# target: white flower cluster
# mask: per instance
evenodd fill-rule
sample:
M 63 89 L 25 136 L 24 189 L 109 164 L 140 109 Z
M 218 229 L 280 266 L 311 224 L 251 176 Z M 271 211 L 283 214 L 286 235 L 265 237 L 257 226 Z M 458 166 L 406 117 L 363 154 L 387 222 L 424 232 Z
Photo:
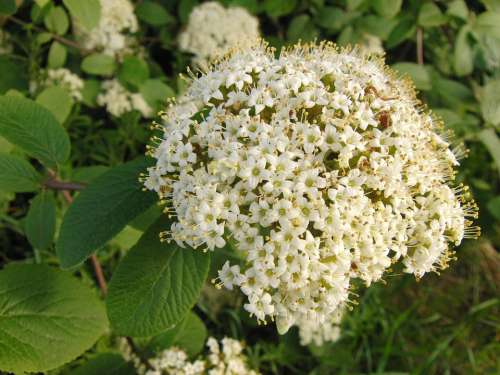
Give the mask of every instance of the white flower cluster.
M 211 60 L 226 53 L 231 49 L 237 46 L 248 45 L 260 36 L 258 19 L 250 14 L 244 8 L 238 7 L 233 7 L 225 8 L 217 2 L 205 2 L 194 8 L 189 17 L 187 28 L 179 35 L 179 45 L 180 49 L 194 54 L 194 63 L 203 67 Z
M 100 106 L 104 106 L 108 112 L 114 116 L 118 117 L 130 111 L 135 110 L 139 111 L 144 117 L 150 117 L 153 112 L 151 108 L 146 102 L 140 93 L 132 93 L 122 86 L 117 79 L 103 81 L 101 88 L 104 91 L 97 96 L 97 102 Z
M 148 375 L 218 375 L 259 375 L 256 371 L 249 369 L 247 363 L 247 359 L 243 352 L 243 346 L 241 342 L 227 337 L 221 340 L 221 344 L 215 339 L 211 337 L 207 342 L 207 346 L 210 352 L 205 356 L 201 356 L 193 362 L 189 361 L 188 356 L 183 350 L 174 347 L 164 351 L 156 358 L 149 360 L 149 364 L 153 369 L 145 370 L 144 366 L 138 365 L 139 372 Z
M 236 52 L 200 76 L 194 77 L 185 95 L 169 107 L 156 128 L 163 133 L 150 153 L 158 163 L 148 171 L 144 186 L 156 191 L 167 205 L 166 211 L 176 218 L 169 231 L 162 233 L 162 238 L 203 250 L 220 248 L 228 244 L 244 258 L 243 266 L 226 263 L 219 272 L 220 284 L 229 289 L 237 287 L 249 298 L 245 308 L 260 321 L 275 320 L 279 332 L 286 332 L 292 324 L 298 326 L 304 343 L 335 338 L 334 328 L 344 307 L 351 302 L 352 279 L 361 279 L 367 286 L 380 279 L 393 263 L 401 260 L 405 271 L 421 277 L 426 273 L 446 267 L 453 254 L 448 245 L 459 244 L 464 236 L 475 237 L 479 231 L 466 217 L 477 217 L 475 203 L 466 199 L 465 188 L 448 186 L 455 176 L 454 168 L 464 151 L 459 147 L 451 150 L 441 123 L 419 104 L 411 82 L 396 77 L 381 58 L 324 43 L 319 45 L 296 46 L 283 51 L 276 57 L 274 51 L 261 45 Z
M 13 47 L 10 40 L 10 35 L 5 31 L 1 29 L 0 30 L 0 55 L 3 54 L 8 54 L 12 52 L 13 48 Z
M 138 31 L 138 23 L 132 3 L 128 0 L 100 0 L 101 8 L 101 16 L 98 26 L 88 32 L 76 24 L 76 33 L 82 41 L 83 47 L 90 50 L 95 49 L 112 56 L 120 56 L 130 51 L 130 45 L 135 43 L 134 39 L 130 34 Z
M 73 99 L 77 101 L 82 101 L 82 91 L 84 87 L 84 83 L 82 79 L 77 75 L 73 73 L 69 70 L 65 68 L 60 68 L 56 69 L 48 69 L 46 72 L 46 76 L 41 86 L 47 87 L 58 86 L 68 91 L 68 92 Z

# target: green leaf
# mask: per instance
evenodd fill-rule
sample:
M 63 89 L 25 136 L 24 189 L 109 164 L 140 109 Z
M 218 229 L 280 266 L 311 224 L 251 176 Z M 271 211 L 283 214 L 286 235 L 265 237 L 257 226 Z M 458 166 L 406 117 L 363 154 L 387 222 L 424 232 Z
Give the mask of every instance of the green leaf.
M 109 170 L 109 167 L 102 165 L 96 165 L 94 166 L 79 167 L 73 170 L 72 176 L 71 180 L 78 182 L 88 183 L 104 173 Z
M 180 0 L 178 7 L 178 13 L 181 23 L 186 23 L 193 8 L 198 4 L 198 0 Z
M 10 192 L 28 192 L 37 191 L 40 187 L 41 176 L 33 167 L 29 162 L 17 156 L 3 153 L 0 153 L 0 190 Z
M 55 234 L 56 216 L 56 204 L 53 196 L 51 192 L 43 191 L 32 200 L 25 222 L 25 233 L 30 243 L 35 249 L 44 250 L 48 248 L 52 243 Z
M 454 57 L 454 67 L 455 71 L 458 76 L 463 76 L 472 73 L 474 66 L 474 57 L 472 48 L 468 40 L 470 29 L 468 25 L 464 25 L 460 30 L 457 37 L 455 43 L 453 59 Z
M 36 97 L 36 102 L 40 104 L 51 112 L 56 118 L 59 123 L 63 124 L 71 112 L 73 104 L 73 100 L 69 94 L 68 91 L 59 86 L 53 86 L 45 89 Z
M 158 353 L 173 346 L 179 347 L 187 352 L 189 356 L 193 357 L 200 353 L 204 347 L 207 336 L 207 330 L 204 324 L 198 316 L 195 313 L 191 312 L 186 315 L 184 319 L 174 327 L 152 338 L 148 345 L 148 349 Z
M 109 76 L 115 71 L 116 67 L 115 61 L 113 57 L 105 54 L 95 53 L 84 58 L 81 65 L 82 70 L 87 73 L 96 75 Z
M 500 1 L 498 0 L 481 0 L 481 1 L 485 6 L 487 10 L 492 11 L 496 11 L 500 12 Z
M 402 0 L 371 0 L 372 7 L 376 13 L 384 17 L 388 18 L 392 18 L 400 12 L 402 4 Z
M 58 367 L 75 358 L 91 347 L 107 328 L 105 310 L 93 291 L 67 273 L 42 265 L 19 264 L 9 266 L 0 272 L 0 369 L 7 372 L 42 372 Z
M 386 48 L 390 49 L 397 46 L 404 41 L 409 38 L 413 36 L 416 30 L 414 18 L 412 17 L 402 17 L 399 22 L 394 28 L 389 35 L 387 39 Z
M 51 8 L 47 14 L 44 19 L 44 23 L 47 29 L 59 35 L 64 35 L 67 31 L 69 27 L 69 19 L 66 12 L 63 7 L 59 6 L 54 6 L 56 7 Z
M 265 0 L 262 6 L 266 13 L 271 17 L 275 18 L 279 17 L 284 16 L 291 13 L 297 5 L 297 0 L 289 0 L 285 1 L 279 0 Z
M 482 130 L 478 135 L 479 138 L 483 143 L 486 147 L 490 153 L 495 163 L 497 170 L 500 176 L 500 140 L 498 136 L 494 130 L 490 128 Z
M 495 126 L 500 125 L 500 79 L 490 81 L 483 87 L 480 98 L 480 106 L 482 114 L 486 122 L 490 123 Z
M 149 69 L 147 63 L 142 59 L 138 57 L 132 56 L 125 57 L 121 66 L 119 70 L 118 75 L 119 80 L 123 83 L 128 83 L 132 85 L 137 88 L 149 78 Z
M 463 20 L 467 20 L 468 16 L 468 9 L 466 4 L 464 0 L 454 0 L 448 4 L 447 14 L 451 16 L 456 17 Z
M 63 67 L 66 61 L 67 55 L 67 50 L 65 46 L 55 40 L 51 45 L 48 56 L 48 68 L 55 69 Z
M 66 132 L 49 110 L 31 100 L 16 96 L 0 96 L 0 136 L 4 137 L 10 142 L 20 147 L 29 155 L 38 159 L 48 167 L 53 168 L 63 163 L 68 159 L 70 152 L 70 143 L 69 138 Z
M 149 191 L 142 191 L 143 187 L 139 180 L 139 174 L 145 171 L 151 162 L 143 157 L 113 168 L 93 180 L 76 198 L 64 216 L 56 249 L 63 268 L 69 268 L 77 265 L 115 236 L 132 220 L 151 206 L 157 199 L 156 195 Z
M 148 104 L 153 108 L 157 108 L 159 105 L 165 104 L 167 99 L 171 97 L 175 96 L 175 93 L 172 88 L 171 88 L 160 80 L 158 79 L 149 79 L 143 83 L 140 87 L 140 93 Z
M 208 272 L 210 260 L 209 254 L 189 248 L 181 248 L 173 243 L 167 244 L 160 242 L 159 233 L 169 227 L 170 223 L 164 218 L 163 217 L 147 230 L 136 245 L 128 252 L 115 271 L 109 287 L 109 293 L 107 299 L 107 306 L 108 316 L 115 331 L 120 334 L 141 337 L 154 335 L 166 330 L 179 322 L 196 302 Z
M 398 23 L 397 19 L 391 19 L 389 20 L 379 16 L 371 14 L 357 19 L 355 23 L 355 27 L 362 32 L 370 34 L 378 37 L 385 41 L 388 37 L 393 29 Z
M 287 32 L 287 37 L 289 41 L 295 42 L 299 40 L 306 41 L 310 41 L 314 39 L 318 36 L 318 31 L 315 27 L 313 23 L 308 15 L 303 14 L 293 18 L 289 25 Z
M 97 80 L 89 79 L 91 80 L 85 80 L 84 82 L 84 86 L 82 90 L 82 99 L 83 103 L 90 107 L 95 107 L 97 104 L 96 100 L 101 88 L 101 82 Z
M 498 21 L 500 18 L 500 11 L 496 12 L 488 11 L 478 15 L 473 26 L 474 31 L 480 34 L 488 35 L 492 37 L 500 38 L 500 22 Z
M 27 91 L 29 86 L 27 77 L 26 66 L 18 61 L 19 60 L 14 60 L 7 55 L 5 56 L 0 56 L 0 72 L 9 72 L 9 74 L 0 74 L 0 95 L 5 93 L 9 90 L 14 89 L 20 91 Z
M 500 196 L 497 196 L 489 201 L 487 205 L 487 207 L 491 214 L 498 220 L 500 220 Z
M 10 15 L 14 14 L 17 10 L 16 4 L 15 0 L 0 0 L 0 14 L 5 15 Z
M 315 20 L 318 25 L 332 31 L 337 31 L 341 29 L 345 23 L 347 16 L 345 12 L 341 8 L 329 6 L 324 6 L 317 14 Z
M 70 13 L 85 29 L 89 31 L 96 27 L 99 23 L 101 15 L 101 5 L 99 0 L 63 0 L 64 5 L 68 8 Z
M 120 353 L 102 353 L 91 358 L 81 366 L 71 372 L 71 375 L 100 375 L 104 374 L 109 375 L 135 375 L 137 374 L 132 363 L 130 362 L 126 362 Z
M 431 90 L 431 81 L 430 76 L 427 70 L 424 66 L 414 63 L 406 62 L 402 62 L 393 65 L 392 68 L 400 72 L 401 73 L 406 74 L 412 79 L 415 84 L 415 87 L 420 90 Z
M 446 23 L 447 19 L 445 15 L 443 15 L 440 9 L 437 5 L 432 2 L 425 2 L 420 9 L 417 22 L 421 26 L 425 28 L 430 27 L 434 27 L 439 26 Z
M 136 13 L 139 19 L 150 25 L 155 26 L 162 26 L 171 23 L 175 22 L 175 20 L 166 10 L 163 6 L 159 4 L 152 1 L 145 1 L 136 6 Z

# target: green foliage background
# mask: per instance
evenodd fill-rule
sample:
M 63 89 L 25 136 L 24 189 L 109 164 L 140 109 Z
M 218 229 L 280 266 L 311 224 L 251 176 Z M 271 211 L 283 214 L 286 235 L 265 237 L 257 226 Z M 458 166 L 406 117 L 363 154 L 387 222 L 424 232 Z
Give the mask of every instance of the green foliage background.
M 118 354 L 118 334 L 137 336 L 136 347 L 143 356 L 176 344 L 193 355 L 200 351 L 206 334 L 237 337 L 247 342 L 251 363 L 264 373 L 285 374 L 351 374 L 355 373 L 402 374 L 500 374 L 500 257 L 497 249 L 500 242 L 500 1 L 350 0 L 224 0 L 225 5 L 241 5 L 259 18 L 263 37 L 276 48 L 299 41 L 332 40 L 342 45 L 366 42 L 368 36 L 379 38 L 385 50 L 387 62 L 397 70 L 412 77 L 424 103 L 466 144 L 471 153 L 461 166 L 457 181 L 469 185 L 480 208 L 480 220 L 483 234 L 479 241 L 466 241 L 457 251 L 457 261 L 440 275 L 428 275 L 417 283 L 411 276 L 395 274 L 367 290 L 359 287 L 360 303 L 345 317 L 340 341 L 320 347 L 300 347 L 295 331 L 279 337 L 273 325 L 259 326 L 243 311 L 241 295 L 216 290 L 206 283 L 192 313 L 159 311 L 135 326 L 113 322 L 134 306 L 127 290 L 121 289 L 120 279 L 135 288 L 157 282 L 134 272 L 136 261 L 160 274 L 167 268 L 201 264 L 197 277 L 202 281 L 208 271 L 210 279 L 226 254 L 212 255 L 210 271 L 207 259 L 183 259 L 175 253 L 156 263 L 139 251 L 143 247 L 157 260 L 155 246 L 146 246 L 147 235 L 128 253 L 145 230 L 160 215 L 153 199 L 134 185 L 136 172 L 145 166 L 145 160 L 124 164 L 143 155 L 150 134 L 149 121 L 133 110 L 117 119 L 95 104 L 101 80 L 114 74 L 129 90 L 142 93 L 150 105 L 159 111 L 167 98 L 182 92 L 185 84 L 178 74 L 185 73 L 191 57 L 177 49 L 176 40 L 197 0 L 145 0 L 133 2 L 141 25 L 137 36 L 145 51 L 144 57 L 128 57 L 121 62 L 97 53 L 82 50 L 72 32 L 71 15 L 91 29 L 96 22 L 95 0 L 46 0 L 26 1 L 0 0 L 0 26 L 11 35 L 14 51 L 0 56 L 0 263 L 0 308 L 0 335 L 12 334 L 16 313 L 2 307 L 2 291 L 8 295 L 7 304 L 20 297 L 7 287 L 27 280 L 9 280 L 30 274 L 54 287 L 43 291 L 49 296 L 63 289 L 61 283 L 76 283 L 93 299 L 99 294 L 91 262 L 73 268 L 95 250 L 107 280 L 117 274 L 110 287 L 111 297 L 107 300 L 110 329 L 98 301 L 84 312 L 95 314 L 93 327 L 79 343 L 70 344 L 68 355 L 36 365 L 27 361 L 19 368 L 0 347 L 0 370 L 15 371 L 45 370 L 64 365 L 50 373 L 98 374 L 113 368 L 119 373 L 134 373 Z M 82 103 L 75 103 L 61 87 L 35 92 L 29 90 L 30 82 L 39 79 L 41 69 L 66 67 L 86 80 Z M 62 180 L 90 184 L 66 213 L 68 204 L 63 195 L 52 191 L 53 172 Z M 90 215 L 80 215 L 82 211 L 107 211 L 110 229 Z M 77 296 L 68 296 L 72 302 L 55 310 L 66 320 L 68 309 L 79 309 Z M 45 269 L 18 268 L 40 263 L 50 265 L 54 275 Z M 69 255 L 65 250 L 75 244 L 75 235 L 81 246 Z M 196 294 L 185 299 L 186 310 L 196 302 Z M 54 270 L 61 265 L 76 276 L 65 280 L 70 275 Z M 35 344 L 31 355 L 48 355 Z M 116 196 L 128 198 L 114 205 Z M 34 306 L 15 305 L 23 311 Z M 82 325 L 75 323 L 75 332 L 82 331 Z M 151 287 L 168 288 L 165 282 Z

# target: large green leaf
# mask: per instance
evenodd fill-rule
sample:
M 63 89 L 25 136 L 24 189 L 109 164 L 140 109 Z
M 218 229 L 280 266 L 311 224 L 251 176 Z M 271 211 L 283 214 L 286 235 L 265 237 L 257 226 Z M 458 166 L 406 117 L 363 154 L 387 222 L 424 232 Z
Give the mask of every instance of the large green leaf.
M 469 26 L 465 24 L 460 30 L 456 39 L 455 44 L 454 51 L 453 60 L 455 71 L 459 76 L 463 76 L 472 73 L 474 66 L 474 56 L 472 47 L 468 41 L 468 37 L 470 30 Z
M 33 167 L 30 163 L 20 157 L 3 153 L 0 153 L 0 190 L 10 192 L 26 192 L 37 191 L 40 187 L 41 176 Z
M 170 224 L 165 218 L 161 218 L 145 232 L 139 241 L 127 254 L 114 273 L 109 288 L 107 303 L 108 316 L 112 325 L 117 333 L 125 335 L 145 337 L 155 335 L 177 324 L 193 306 L 197 299 L 208 272 L 210 259 L 207 253 L 189 248 L 181 248 L 173 243 L 169 244 L 161 243 L 159 239 L 159 232 L 168 229 Z
M 64 5 L 68 8 L 70 13 L 83 27 L 89 31 L 98 25 L 100 20 L 101 12 L 101 6 L 99 0 L 63 0 Z
M 374 10 L 380 15 L 387 18 L 391 18 L 398 14 L 401 9 L 402 4 L 402 0 L 371 0 L 371 4 Z
M 49 110 L 31 100 L 16 96 L 0 96 L 0 134 L 10 142 L 20 147 L 28 154 L 36 158 L 49 167 L 56 167 L 60 164 L 64 163 L 68 158 L 70 153 L 70 143 L 69 138 L 66 132 Z
M 142 191 L 143 186 L 139 181 L 139 174 L 145 171 L 150 162 L 146 158 L 141 158 L 111 169 L 98 177 L 86 188 L 79 194 L 64 216 L 56 249 L 63 268 L 67 268 L 77 265 L 115 236 L 133 219 L 151 206 L 158 199 L 154 193 L 147 191 Z
M 75 358 L 93 345 L 98 338 L 106 330 L 107 322 L 104 308 L 94 292 L 67 273 L 53 269 L 45 265 L 24 265 L 10 265 L 0 272 L 0 370 L 17 373 L 46 371 L 57 367 Z
M 135 375 L 137 374 L 132 363 L 130 362 L 126 362 L 120 353 L 102 353 L 90 359 L 84 364 L 71 372 L 72 375 L 100 375 L 104 374 L 109 375 Z
M 52 193 L 47 191 L 43 191 L 36 196 L 32 201 L 25 221 L 25 232 L 28 239 L 32 246 L 37 249 L 43 250 L 49 247 L 52 243 L 55 231 L 56 219 L 56 204 Z
M 204 324 L 198 316 L 195 313 L 191 312 L 186 315 L 184 319 L 174 327 L 152 338 L 148 345 L 149 349 L 157 353 L 158 353 L 172 346 L 178 347 L 186 351 L 192 357 L 198 354 L 203 349 L 207 335 L 207 330 Z

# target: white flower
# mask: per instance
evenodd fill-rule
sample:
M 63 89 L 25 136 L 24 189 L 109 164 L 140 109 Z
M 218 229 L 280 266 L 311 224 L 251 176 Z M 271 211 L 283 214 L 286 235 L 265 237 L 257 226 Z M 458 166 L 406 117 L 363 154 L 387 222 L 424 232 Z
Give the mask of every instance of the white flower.
M 125 89 L 116 79 L 103 81 L 101 88 L 104 91 L 97 96 L 97 102 L 100 106 L 104 106 L 108 112 L 114 116 L 118 117 L 129 111 L 136 110 L 140 112 L 144 118 L 150 117 L 152 114 L 152 110 L 139 93 L 132 93 Z
M 131 50 L 130 46 L 134 44 L 136 40 L 129 34 L 134 33 L 138 30 L 138 23 L 132 3 L 128 0 L 100 0 L 101 12 L 99 23 L 95 28 L 90 31 L 86 30 L 75 22 L 75 27 L 77 36 L 82 42 L 84 48 L 91 50 L 98 50 L 108 55 L 120 57 Z
M 179 36 L 179 45 L 181 50 L 194 54 L 194 62 L 199 66 L 205 67 L 209 61 L 217 57 L 221 57 L 235 47 L 248 44 L 259 37 L 259 30 L 258 19 L 249 14 L 244 8 L 238 7 L 233 7 L 225 8 L 217 2 L 212 1 L 203 3 L 194 8 L 190 14 L 187 27 Z M 236 70 L 226 76 L 226 86 L 229 87 L 234 84 L 240 91 L 245 83 L 249 83 L 251 77 L 243 71 Z
M 204 375 L 208 374 L 215 375 L 260 375 L 257 371 L 250 369 L 247 363 L 248 361 L 244 351 L 244 345 L 239 341 L 226 337 L 223 338 L 220 343 L 214 337 L 209 337 L 206 344 L 209 351 L 206 355 L 199 355 L 196 360 L 190 361 L 186 352 L 181 349 L 176 347 L 172 347 L 162 352 L 156 357 L 148 360 L 150 369 L 147 369 L 134 354 L 132 359 L 129 355 L 126 359 L 131 360 L 139 374 L 148 375 Z
M 464 196 L 464 188 L 449 188 L 457 162 L 456 153 L 440 135 L 441 123 L 420 108 L 411 85 L 390 72 L 381 59 L 348 49 L 339 50 L 328 44 L 296 46 L 283 50 L 279 56 L 262 45 L 237 51 L 191 82 L 186 94 L 168 108 L 163 117 L 164 136 L 150 153 L 158 160 L 145 181 L 146 186 L 169 200 L 168 211 L 175 211 L 178 219 L 167 233 L 167 238 L 176 240 L 180 245 L 213 250 L 223 246 L 229 237 L 245 261 L 238 268 L 227 263 L 219 273 L 220 283 L 230 289 L 237 287 L 249 298 L 245 308 L 260 321 L 275 320 L 280 334 L 297 325 L 304 344 L 337 339 L 340 317 L 351 297 L 351 282 L 357 278 L 368 285 L 381 279 L 393 262 L 402 261 L 406 271 L 419 277 L 446 267 L 452 256 L 451 245 L 459 244 L 464 237 L 475 237 L 479 231 L 466 217 L 476 217 L 478 208 Z M 185 154 L 181 166 L 179 154 Z
M 77 75 L 73 73 L 69 70 L 65 68 L 60 68 L 56 69 L 48 69 L 46 72 L 46 79 L 43 81 L 42 86 L 47 87 L 58 86 L 63 88 L 68 91 L 72 98 L 78 101 L 82 101 L 82 92 L 84 85 L 83 80 Z

